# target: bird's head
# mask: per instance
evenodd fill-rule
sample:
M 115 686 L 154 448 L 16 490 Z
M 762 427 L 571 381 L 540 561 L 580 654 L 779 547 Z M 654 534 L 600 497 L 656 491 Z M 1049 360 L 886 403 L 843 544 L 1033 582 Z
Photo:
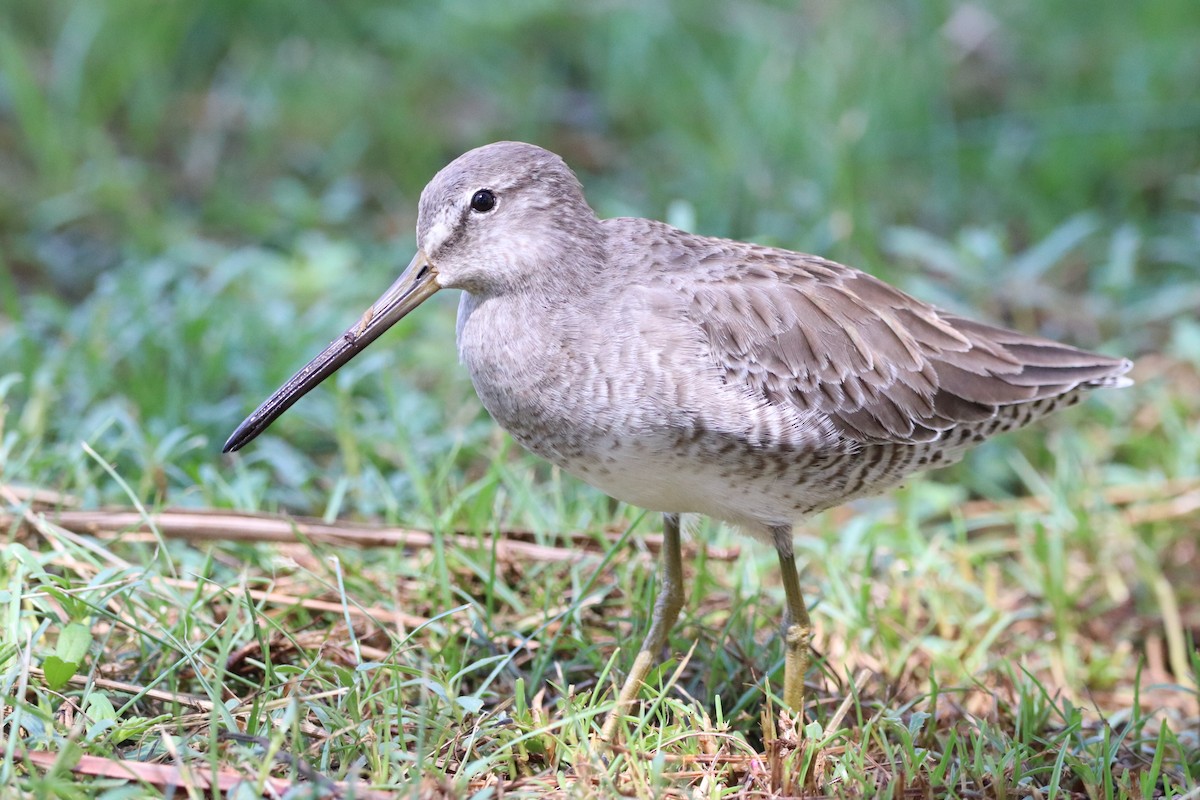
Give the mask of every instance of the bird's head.
M 445 167 L 430 182 L 421 194 L 417 228 L 418 258 L 425 258 L 439 287 L 456 288 L 483 295 L 519 291 L 545 283 L 558 284 L 568 270 L 578 271 L 599 238 L 599 222 L 586 202 L 578 180 L 560 156 L 539 147 L 519 142 L 499 142 L 469 151 Z
M 469 151 L 439 171 L 421 194 L 417 228 L 417 254 L 391 287 L 365 311 L 360 320 L 285 383 L 240 425 L 224 445 L 225 452 L 239 449 L 264 430 L 289 407 L 441 288 L 458 288 L 484 297 L 524 291 L 564 292 L 588 280 L 588 273 L 603 262 L 600 224 L 585 200 L 578 180 L 560 157 L 534 145 L 515 142 L 499 142 Z

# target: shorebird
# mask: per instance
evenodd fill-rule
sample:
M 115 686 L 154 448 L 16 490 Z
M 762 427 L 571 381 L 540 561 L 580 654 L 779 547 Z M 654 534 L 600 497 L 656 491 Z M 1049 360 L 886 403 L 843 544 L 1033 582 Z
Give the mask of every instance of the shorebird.
M 1092 388 L 1127 386 L 1131 362 L 967 319 L 931 306 L 859 270 L 812 255 L 684 232 L 661 222 L 637 218 L 598 219 L 574 174 L 559 156 L 529 143 L 499 142 L 469 151 L 438 172 L 420 195 L 416 254 L 394 284 L 344 333 L 265 401 L 227 440 L 224 452 L 241 449 L 298 400 L 430 296 L 444 288 L 463 290 L 457 321 L 457 351 L 486 410 L 523 447 L 615 498 L 664 515 L 662 577 L 648 632 L 602 731 L 610 739 L 623 710 L 634 701 L 684 603 L 679 514 L 696 513 L 722 520 L 775 546 L 784 588 L 785 705 L 802 716 L 811 627 L 793 554 L 793 526 L 806 516 L 894 486 L 912 473 L 954 463 L 972 446 L 1077 402 Z

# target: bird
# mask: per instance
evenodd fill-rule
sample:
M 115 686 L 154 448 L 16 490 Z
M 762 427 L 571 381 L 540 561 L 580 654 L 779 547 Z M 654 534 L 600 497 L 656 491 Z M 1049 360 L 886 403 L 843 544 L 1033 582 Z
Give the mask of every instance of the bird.
M 969 319 L 919 300 L 867 273 L 814 255 L 690 233 L 648 218 L 599 218 L 587 202 L 580 181 L 561 157 L 534 144 L 500 141 L 467 151 L 438 172 L 419 196 L 415 254 L 394 283 L 342 334 L 260 405 L 228 438 L 224 453 L 243 448 L 293 404 L 433 294 L 443 289 L 462 290 L 456 325 L 457 352 L 486 411 L 523 447 L 611 497 L 663 515 L 662 575 L 648 630 L 601 732 L 609 740 L 665 645 L 684 602 L 680 514 L 700 514 L 731 524 L 776 548 L 783 588 L 784 706 L 802 718 L 812 629 L 792 548 L 795 526 L 812 514 L 894 487 L 914 473 L 955 463 L 971 447 L 1076 403 L 1092 389 L 1126 387 L 1132 362 Z

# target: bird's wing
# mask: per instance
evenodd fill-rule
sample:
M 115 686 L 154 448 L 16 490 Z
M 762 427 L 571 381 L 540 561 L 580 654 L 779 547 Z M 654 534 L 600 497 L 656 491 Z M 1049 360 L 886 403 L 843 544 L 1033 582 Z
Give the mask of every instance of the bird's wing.
M 915 443 L 932 441 L 961 423 L 983 423 L 1010 406 L 1062 394 L 1082 385 L 1119 385 L 1129 362 L 965 319 L 938 310 L 867 274 L 821 259 L 761 250 L 737 275 L 693 286 L 688 315 L 703 332 L 708 348 L 728 383 L 737 383 L 763 396 L 767 402 L 823 412 L 843 435 L 864 443 Z

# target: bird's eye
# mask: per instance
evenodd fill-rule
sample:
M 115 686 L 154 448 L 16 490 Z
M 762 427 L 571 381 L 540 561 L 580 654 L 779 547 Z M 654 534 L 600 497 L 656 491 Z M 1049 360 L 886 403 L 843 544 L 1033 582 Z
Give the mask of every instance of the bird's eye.
M 494 193 L 490 190 L 486 189 L 476 191 L 471 200 L 470 206 L 473 211 L 481 213 L 485 213 L 493 209 L 496 203 L 496 198 Z

